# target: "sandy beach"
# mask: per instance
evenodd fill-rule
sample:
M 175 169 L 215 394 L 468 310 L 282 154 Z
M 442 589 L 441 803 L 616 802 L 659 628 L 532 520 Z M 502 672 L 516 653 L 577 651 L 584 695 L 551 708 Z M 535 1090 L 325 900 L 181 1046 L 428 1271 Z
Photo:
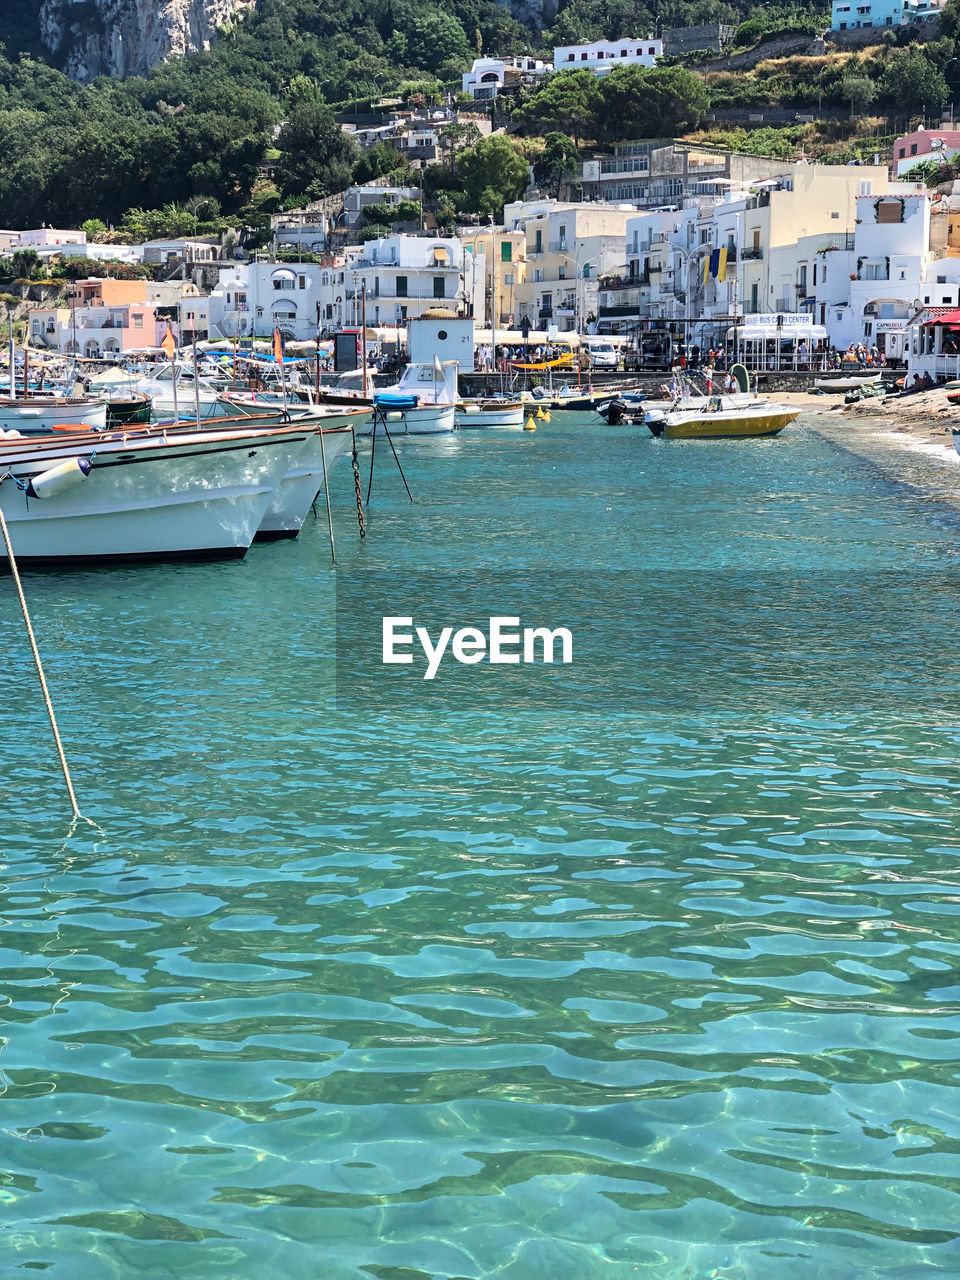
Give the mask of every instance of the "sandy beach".
M 776 393 L 777 400 L 802 408 L 798 426 L 816 432 L 832 443 L 873 463 L 887 477 L 936 497 L 960 510 L 960 459 L 953 445 L 952 428 L 960 423 L 960 411 L 948 402 L 944 388 L 935 388 L 923 392 L 866 399 L 847 406 L 842 395 L 820 395 L 808 392 Z

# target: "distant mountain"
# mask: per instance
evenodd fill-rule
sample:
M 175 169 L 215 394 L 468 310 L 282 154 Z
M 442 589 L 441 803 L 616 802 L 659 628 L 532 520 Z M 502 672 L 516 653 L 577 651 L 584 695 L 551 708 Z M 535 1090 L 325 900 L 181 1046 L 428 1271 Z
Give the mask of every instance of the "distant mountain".
M 48 56 L 76 80 L 88 82 L 100 75 L 124 77 L 144 74 L 164 59 L 208 47 L 218 29 L 254 5 L 255 0 L 42 0 L 38 8 L 35 0 L 5 0 L 4 7 L 22 8 L 34 51 L 38 38 Z M 13 43 L 8 36 L 8 51 L 24 47 L 22 38 Z

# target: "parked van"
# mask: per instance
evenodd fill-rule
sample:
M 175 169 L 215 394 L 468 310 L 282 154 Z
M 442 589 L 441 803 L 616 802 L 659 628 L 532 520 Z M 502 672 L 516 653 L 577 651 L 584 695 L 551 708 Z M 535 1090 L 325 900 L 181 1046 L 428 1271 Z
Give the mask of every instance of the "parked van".
M 616 370 L 619 366 L 619 354 L 613 343 L 608 339 L 592 338 L 583 342 L 581 348 L 586 358 L 584 362 L 589 367 L 595 369 L 607 369 Z

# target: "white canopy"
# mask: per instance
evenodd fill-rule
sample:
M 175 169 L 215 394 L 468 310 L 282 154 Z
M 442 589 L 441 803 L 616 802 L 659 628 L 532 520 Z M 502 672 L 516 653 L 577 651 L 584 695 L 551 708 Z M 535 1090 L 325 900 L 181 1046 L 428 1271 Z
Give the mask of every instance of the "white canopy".
M 780 328 L 769 326 L 744 325 L 728 328 L 727 333 L 727 341 L 751 341 L 774 340 L 778 337 L 782 340 L 804 340 L 808 342 L 826 341 L 828 335 L 825 327 L 813 324 L 794 324 Z

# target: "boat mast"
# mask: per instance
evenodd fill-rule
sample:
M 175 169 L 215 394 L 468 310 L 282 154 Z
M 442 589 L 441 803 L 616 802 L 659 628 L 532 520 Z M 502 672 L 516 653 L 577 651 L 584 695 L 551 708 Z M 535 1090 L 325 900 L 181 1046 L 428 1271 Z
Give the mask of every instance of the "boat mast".
M 491 322 L 491 344 L 494 362 L 494 370 L 498 368 L 496 345 L 496 258 L 497 246 L 496 229 L 493 217 L 491 214 Z M 504 383 L 503 381 L 504 371 L 501 369 L 500 389 L 503 390 Z M 486 268 L 485 270 L 484 288 L 486 292 Z
M 366 399 L 368 390 L 366 343 L 365 333 L 366 327 L 366 283 L 365 278 L 361 285 L 361 312 L 360 321 L 361 325 L 360 344 L 360 352 L 362 371 L 362 397 Z
M 15 346 L 13 320 L 13 309 L 8 307 L 9 343 L 10 396 L 12 400 L 17 400 L 15 372 Z

